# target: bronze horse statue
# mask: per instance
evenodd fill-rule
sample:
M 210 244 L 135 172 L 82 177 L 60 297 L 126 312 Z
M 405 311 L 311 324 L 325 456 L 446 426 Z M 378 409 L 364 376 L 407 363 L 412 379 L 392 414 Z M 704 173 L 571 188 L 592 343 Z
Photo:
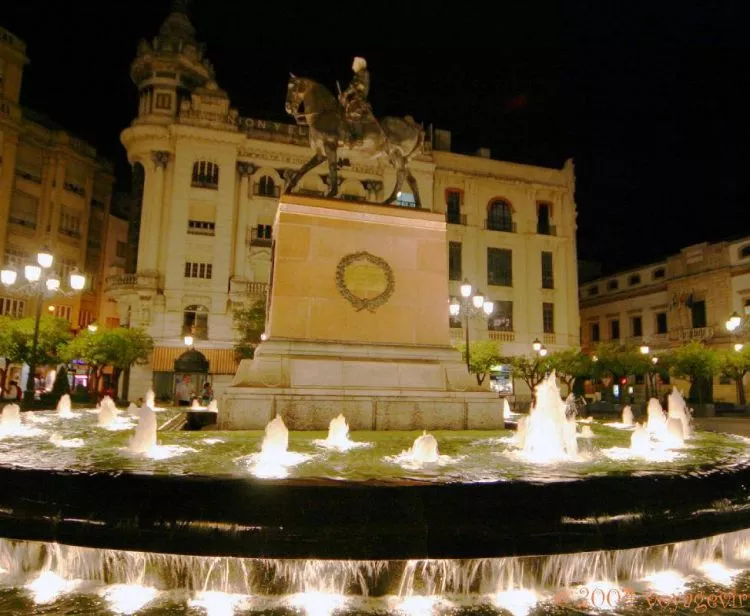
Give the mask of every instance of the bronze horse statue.
M 290 193 L 305 174 L 323 162 L 328 161 L 329 173 L 327 198 L 335 197 L 338 191 L 338 149 L 362 152 L 372 158 L 385 156 L 396 170 L 397 178 L 393 193 L 382 203 L 389 204 L 395 200 L 405 179 L 408 183 L 415 198 L 416 207 L 421 207 L 417 183 L 408 166 L 410 159 L 422 150 L 424 142 L 424 129 L 411 118 L 384 117 L 378 121 L 371 117 L 361 128 L 361 137 L 353 144 L 351 127 L 345 116 L 345 111 L 338 100 L 322 85 L 312 80 L 290 75 L 285 106 L 286 112 L 293 116 L 298 124 L 309 126 L 310 146 L 316 151 L 313 157 L 302 166 L 290 180 L 285 193 Z

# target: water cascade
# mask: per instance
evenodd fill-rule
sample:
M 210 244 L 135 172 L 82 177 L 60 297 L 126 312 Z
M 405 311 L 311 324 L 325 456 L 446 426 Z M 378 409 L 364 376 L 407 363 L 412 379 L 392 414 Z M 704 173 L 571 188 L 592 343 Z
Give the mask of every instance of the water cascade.
M 98 415 L 98 427 L 105 427 L 110 426 L 116 422 L 118 412 L 114 402 L 109 396 L 104 396 L 101 403 Z
M 682 431 L 682 441 L 686 440 L 690 438 L 692 434 L 692 417 L 691 412 L 687 407 L 683 397 L 678 389 L 675 386 L 668 397 L 668 419 L 679 421 Z
M 56 409 L 59 417 L 64 418 L 70 418 L 77 417 L 80 415 L 71 411 L 71 400 L 69 394 L 64 394 L 59 400 Z
M 411 450 L 411 457 L 412 461 L 420 463 L 433 463 L 438 462 L 439 458 L 438 443 L 436 438 L 424 430 L 423 434 L 416 438 Z

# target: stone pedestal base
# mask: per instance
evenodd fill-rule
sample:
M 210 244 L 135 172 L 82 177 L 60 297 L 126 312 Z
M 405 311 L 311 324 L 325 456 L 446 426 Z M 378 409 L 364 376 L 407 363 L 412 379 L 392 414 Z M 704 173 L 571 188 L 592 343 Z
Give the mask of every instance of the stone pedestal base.
M 331 419 L 343 412 L 352 430 L 471 429 L 503 429 L 502 406 L 497 394 L 477 385 L 475 379 L 461 362 L 460 354 L 449 347 L 414 347 L 399 345 L 371 345 L 269 340 L 258 347 L 255 360 L 243 360 L 232 385 L 221 399 L 218 423 L 219 429 L 263 429 L 276 414 L 281 415 L 288 428 L 295 430 L 326 430 Z

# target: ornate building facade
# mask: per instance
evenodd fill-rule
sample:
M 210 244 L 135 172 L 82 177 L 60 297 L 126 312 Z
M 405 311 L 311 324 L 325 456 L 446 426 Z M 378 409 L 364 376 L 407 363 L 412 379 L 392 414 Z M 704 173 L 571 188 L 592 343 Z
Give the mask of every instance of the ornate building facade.
M 27 61 L 25 44 L 13 34 L 0 27 L 0 263 L 19 267 L 35 261 L 37 252 L 45 246 L 51 250 L 56 259 L 54 266 L 62 280 L 66 280 L 70 271 L 77 268 L 86 274 L 89 284 L 85 291 L 72 297 L 54 297 L 45 303 L 50 313 L 69 320 L 73 329 L 84 327 L 98 318 L 101 305 L 104 273 L 109 264 L 104 257 L 110 222 L 110 204 L 114 179 L 111 163 L 98 157 L 95 149 L 46 118 L 20 106 L 21 83 L 24 67 Z M 0 314 L 19 316 L 33 315 L 33 303 L 0 286 Z
M 174 362 L 185 350 L 183 336 L 188 333 L 209 364 L 208 374 L 218 395 L 228 385 L 235 371 L 233 310 L 264 298 L 270 276 L 274 221 L 279 200 L 292 173 L 312 156 L 305 127 L 240 116 L 216 81 L 213 68 L 186 14 L 176 10 L 168 16 L 154 40 L 140 43 L 130 74 L 139 92 L 139 113 L 120 137 L 133 167 L 133 202 L 127 268 L 107 278 L 106 292 L 118 302 L 121 321 L 145 329 L 157 340 L 151 364 L 133 369 L 130 390 L 137 396 L 153 383 L 158 395 L 171 396 L 174 388 Z M 451 153 L 449 132 L 431 131 L 423 153 L 411 162 L 425 209 L 445 213 L 450 250 L 450 293 L 457 296 L 464 277 L 496 302 L 497 310 L 489 319 L 471 319 L 470 340 L 491 338 L 501 343 L 508 354 L 529 352 L 532 340 L 539 337 L 551 348 L 578 344 L 579 330 L 576 267 L 574 179 L 571 161 L 559 170 L 493 161 L 485 150 L 473 157 Z M 387 163 L 353 157 L 346 161 L 339 175 L 339 199 L 380 202 L 391 192 L 397 176 Z M 322 196 L 328 187 L 326 171 L 321 168 L 306 174 L 294 192 Z M 414 206 L 413 194 L 399 193 L 397 205 Z M 464 340 L 462 325 L 456 321 L 455 339 Z M 448 319 L 448 297 L 443 308 Z
M 581 338 L 583 347 L 591 349 L 599 342 L 612 342 L 636 345 L 646 344 L 656 356 L 659 351 L 697 339 L 714 348 L 729 348 L 737 342 L 745 342 L 749 332 L 747 318 L 750 313 L 750 237 L 712 244 L 703 243 L 687 247 L 663 261 L 597 279 L 580 286 Z M 714 382 L 714 399 L 718 401 L 736 401 L 735 386 L 716 378 Z M 725 323 L 734 312 L 743 317 L 743 326 L 733 333 L 726 331 Z

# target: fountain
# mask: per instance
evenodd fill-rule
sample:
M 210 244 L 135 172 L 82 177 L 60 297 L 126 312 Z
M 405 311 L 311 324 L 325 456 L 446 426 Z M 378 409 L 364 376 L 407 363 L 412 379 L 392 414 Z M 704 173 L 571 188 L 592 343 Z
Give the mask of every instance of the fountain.
M 191 406 L 191 410 L 207 410 L 205 409 L 207 408 L 202 406 L 197 398 L 193 398 Z
M 155 392 L 150 386 L 146 393 L 145 398 L 145 404 L 154 410 L 156 408 L 155 397 Z
M 568 405 L 561 399 L 555 376 L 554 370 L 536 387 L 536 402 L 531 409 L 525 427 L 521 449 L 524 459 L 540 463 L 550 463 L 576 459 L 578 452 L 576 436 L 576 424 L 574 415 L 567 416 Z
M 80 414 L 71 411 L 71 400 L 69 394 L 63 394 L 59 400 L 56 408 L 58 416 L 62 418 L 72 418 L 80 416 Z
M 646 426 L 636 422 L 635 429 L 631 436 L 631 441 L 630 448 L 633 453 L 637 455 L 646 456 L 649 452 L 651 448 L 649 434 Z
M 21 426 L 20 406 L 16 404 L 8 404 L 3 407 L 0 417 L 0 426 L 4 432 L 10 430 L 8 429 L 20 428 Z
M 580 437 L 583 438 L 593 438 L 594 434 L 590 425 L 586 424 L 588 425 L 583 425 L 581 430 Z
M 261 456 L 267 459 L 280 456 L 286 453 L 288 449 L 289 432 L 285 425 L 281 416 L 277 415 L 274 419 L 269 422 L 265 429 L 265 434 L 261 448 Z
M 118 412 L 113 400 L 108 396 L 104 396 L 101 402 L 98 415 L 98 427 L 105 427 L 110 426 L 116 422 Z
M 622 414 L 622 423 L 626 426 L 630 426 L 634 425 L 634 416 L 630 405 L 626 405 L 623 409 Z
M 511 411 L 509 403 L 507 398 L 503 398 L 503 415 L 504 419 L 511 419 L 515 414 Z
M 135 453 L 144 454 L 148 453 L 156 447 L 157 440 L 156 436 L 157 430 L 157 424 L 156 415 L 152 408 L 147 405 L 149 404 L 144 404 L 139 410 L 139 418 L 134 435 L 129 444 L 129 450 Z
M 349 439 L 349 427 L 344 414 L 340 414 L 330 421 L 328 433 L 326 440 L 317 440 L 313 442 L 319 446 L 328 449 L 339 451 L 347 451 L 359 447 L 364 447 L 369 446 L 369 443 L 354 442 Z
M 423 434 L 416 438 L 411 450 L 411 458 L 414 462 L 423 463 L 434 463 L 439 460 L 438 443 L 436 438 L 424 430 Z
M 214 399 L 209 402 L 207 409 L 209 412 L 218 413 L 219 410 L 217 401 Z
M 682 432 L 681 440 L 689 440 L 692 433 L 692 426 L 691 428 L 692 416 L 691 412 L 687 407 L 685 401 L 679 390 L 674 386 L 672 391 L 668 397 L 668 418 L 679 422 Z
M 656 398 L 652 398 L 648 401 L 647 410 L 647 421 L 646 428 L 649 433 L 656 436 L 658 438 L 665 439 L 667 432 L 667 418 L 659 402 Z

